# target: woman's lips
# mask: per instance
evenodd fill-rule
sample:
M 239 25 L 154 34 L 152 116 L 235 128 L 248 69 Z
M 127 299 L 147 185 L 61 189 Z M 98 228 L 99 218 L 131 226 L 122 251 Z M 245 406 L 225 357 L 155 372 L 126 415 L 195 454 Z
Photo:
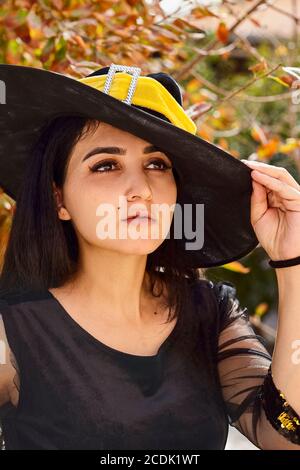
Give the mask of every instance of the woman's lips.
M 152 223 L 153 219 L 151 217 L 147 216 L 136 216 L 134 217 L 130 217 L 124 220 L 128 222 L 129 222 L 133 220 L 144 221 L 151 221 Z

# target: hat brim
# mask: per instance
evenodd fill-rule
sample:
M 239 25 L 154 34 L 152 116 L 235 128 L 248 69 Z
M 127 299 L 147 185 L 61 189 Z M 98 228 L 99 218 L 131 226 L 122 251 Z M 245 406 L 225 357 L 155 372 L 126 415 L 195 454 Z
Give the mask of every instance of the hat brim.
M 30 151 L 45 120 L 59 115 L 76 114 L 100 120 L 145 140 L 159 147 L 171 157 L 180 179 L 179 195 L 181 204 L 204 204 L 204 244 L 200 250 L 185 250 L 186 261 L 189 267 L 208 267 L 219 266 L 241 258 L 251 252 L 259 243 L 250 221 L 250 200 L 252 191 L 251 170 L 244 164 L 222 149 L 174 125 L 140 109 L 136 108 L 67 76 L 52 71 L 19 65 L 0 64 L 0 78 L 6 85 L 6 102 L 0 106 L 0 185 L 9 196 L 16 200 L 21 187 L 26 166 L 30 157 Z M 194 242 L 183 234 L 182 244 Z

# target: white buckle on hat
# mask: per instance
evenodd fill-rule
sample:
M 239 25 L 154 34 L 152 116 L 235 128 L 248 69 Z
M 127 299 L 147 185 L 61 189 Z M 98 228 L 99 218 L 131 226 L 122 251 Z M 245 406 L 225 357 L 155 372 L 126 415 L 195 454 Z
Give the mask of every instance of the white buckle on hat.
M 104 93 L 108 94 L 111 87 L 112 81 L 116 72 L 118 71 L 122 71 L 133 75 L 131 80 L 126 99 L 122 101 L 128 104 L 131 104 L 134 92 L 136 88 L 138 78 L 142 70 L 138 67 L 118 65 L 116 64 L 111 64 L 107 76 L 104 86 L 103 91 Z

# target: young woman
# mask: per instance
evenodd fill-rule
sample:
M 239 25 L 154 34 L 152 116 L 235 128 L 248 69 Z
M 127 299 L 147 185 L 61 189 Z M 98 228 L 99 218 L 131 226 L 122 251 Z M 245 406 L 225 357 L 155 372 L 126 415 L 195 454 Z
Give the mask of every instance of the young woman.
M 290 339 L 288 326 L 296 320 L 295 303 L 299 266 L 285 267 L 286 275 L 278 275 L 280 291 L 286 300 L 286 292 L 281 286 L 289 285 L 289 319 L 282 319 L 273 361 L 259 336 L 252 330 L 246 309 L 241 309 L 232 283 L 207 281 L 200 263 L 199 250 L 185 256 L 180 239 L 168 235 L 175 224 L 175 202 L 188 201 L 187 193 L 197 194 L 192 177 L 197 165 L 190 160 L 180 167 L 180 157 L 169 153 L 162 139 L 164 133 L 174 140 L 171 114 L 159 112 L 165 108 L 149 108 L 133 102 L 127 121 L 120 121 L 119 127 L 110 123 L 120 98 L 113 98 L 107 119 L 67 114 L 53 117 L 43 124 L 32 150 L 32 156 L 22 180 L 1 276 L 1 338 L 3 355 L 0 367 L 0 399 L 5 449 L 225 449 L 229 422 L 261 449 L 300 449 L 298 423 L 300 404 L 295 391 L 299 383 L 299 373 L 288 364 L 286 346 Z M 269 248 L 264 237 L 271 234 L 273 211 L 264 222 L 267 187 L 269 205 L 283 208 L 286 202 L 299 224 L 299 214 L 295 208 L 300 199 L 300 191 L 290 174 L 275 173 L 279 170 L 262 163 L 251 200 L 251 220 L 264 247 Z M 207 252 L 213 265 L 221 264 L 226 258 L 226 228 L 217 234 L 225 250 L 213 253 L 214 228 L 220 228 L 220 221 L 216 213 L 208 225 L 211 236 L 202 266 L 209 265 Z M 283 390 L 291 401 L 288 409 L 279 402 L 280 392 L 275 386 L 270 371 L 271 361 L 281 385 L 284 377 L 289 377 Z M 233 233 L 232 259 L 253 247 L 253 238 L 238 240 Z M 240 171 L 244 180 L 250 176 L 243 164 L 224 159 L 224 177 L 233 178 L 228 168 Z M 295 254 L 284 250 L 282 243 L 267 252 L 290 260 Z M 17 189 L 6 170 L 3 186 L 15 193 Z M 135 134 L 125 129 L 133 129 L 135 113 L 144 123 Z M 177 129 L 180 140 L 185 135 L 185 143 L 194 143 L 188 132 Z M 279 411 L 286 413 L 284 426 L 278 425 Z M 247 199 L 235 201 L 238 210 L 246 207 Z M 282 178 L 286 180 L 284 191 L 274 185 Z M 121 89 L 125 73 L 114 77 Z M 181 104 L 176 90 L 165 91 Z M 192 185 L 185 184 L 184 171 L 190 165 L 187 173 Z M 152 127 L 152 140 L 141 137 Z M 171 99 L 175 119 L 181 114 Z M 161 147 L 155 136 L 162 126 Z M 292 228 L 285 232 L 285 239 L 295 235 Z M 213 195 L 207 180 L 204 194 Z M 221 198 L 226 205 L 231 196 L 224 193 Z M 228 211 L 229 220 L 234 221 L 234 210 Z M 155 87 L 158 80 L 149 77 L 151 86 Z M 300 333 L 299 318 L 293 334 Z M 284 363 L 287 368 L 286 375 L 279 373 Z M 214 149 L 222 162 L 221 149 Z M 108 76 L 106 67 L 98 75 Z M 120 115 L 126 105 L 120 102 Z M 246 233 L 240 224 L 238 234 Z M 205 178 L 214 177 L 214 169 Z

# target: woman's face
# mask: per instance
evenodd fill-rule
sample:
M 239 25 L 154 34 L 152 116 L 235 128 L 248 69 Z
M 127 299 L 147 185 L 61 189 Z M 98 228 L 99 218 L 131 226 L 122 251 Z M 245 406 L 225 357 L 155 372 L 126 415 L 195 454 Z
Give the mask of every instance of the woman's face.
M 172 163 L 166 154 L 152 148 L 151 143 L 105 123 L 101 123 L 95 132 L 84 135 L 74 147 L 68 163 L 65 182 L 58 200 L 63 204 L 58 216 L 63 220 L 71 219 L 79 240 L 102 248 L 130 254 L 147 254 L 155 251 L 167 236 L 172 221 L 177 195 L 176 183 L 171 167 Z M 125 219 L 141 210 L 152 216 L 155 220 L 137 218 L 130 222 Z

